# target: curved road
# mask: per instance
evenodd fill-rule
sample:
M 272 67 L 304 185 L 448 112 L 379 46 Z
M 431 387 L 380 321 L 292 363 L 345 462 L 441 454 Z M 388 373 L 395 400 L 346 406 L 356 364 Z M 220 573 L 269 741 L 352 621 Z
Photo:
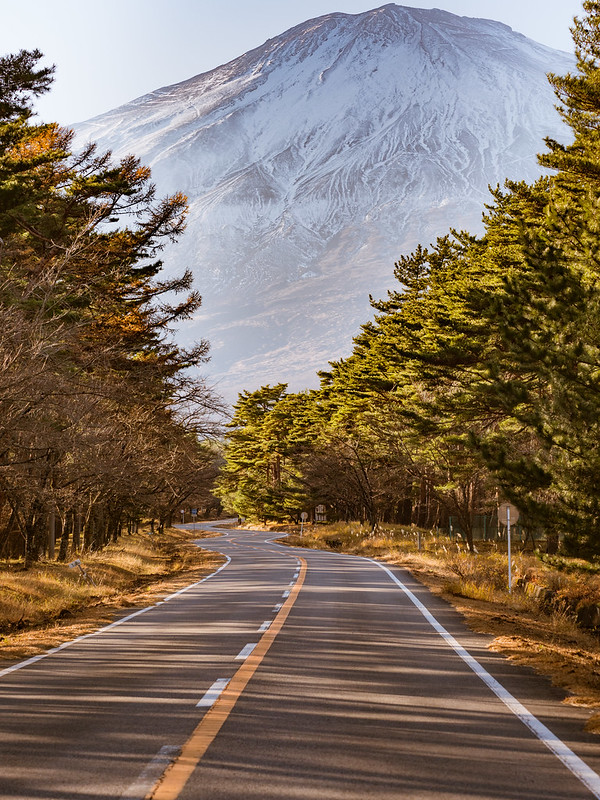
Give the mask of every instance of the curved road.
M 229 530 L 198 544 L 227 556 L 227 562 L 216 574 L 158 604 L 125 617 L 113 625 L 35 659 L 0 670 L 0 799 L 5 800 L 57 799 L 180 800 L 393 800 L 586 800 L 600 797 L 600 741 L 582 731 L 587 712 L 560 703 L 561 695 L 543 679 L 486 649 L 488 639 L 468 631 L 458 614 L 402 570 L 386 568 L 368 559 L 276 545 L 262 533 Z

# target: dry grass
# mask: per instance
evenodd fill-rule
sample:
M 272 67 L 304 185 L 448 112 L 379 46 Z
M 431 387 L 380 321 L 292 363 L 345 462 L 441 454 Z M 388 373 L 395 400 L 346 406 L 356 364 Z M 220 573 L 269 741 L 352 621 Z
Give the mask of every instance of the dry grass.
M 190 541 L 201 537 L 202 533 L 168 529 L 164 534 L 151 536 L 146 532 L 123 537 L 100 552 L 82 556 L 81 561 L 93 583 L 85 579 L 78 569 L 54 562 L 42 562 L 25 571 L 20 563 L 0 565 L 0 659 L 24 658 L 92 630 L 110 621 L 119 608 L 147 604 L 210 573 L 223 561 L 222 557 L 199 549 Z

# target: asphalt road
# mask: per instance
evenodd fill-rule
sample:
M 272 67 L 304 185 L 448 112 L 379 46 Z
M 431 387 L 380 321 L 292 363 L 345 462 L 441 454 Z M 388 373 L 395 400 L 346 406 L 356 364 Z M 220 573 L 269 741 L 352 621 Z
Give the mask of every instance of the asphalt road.
M 587 712 L 561 703 L 562 695 L 543 679 L 486 649 L 487 639 L 469 631 L 455 612 L 402 570 L 387 570 L 367 559 L 280 546 L 265 541 L 265 533 L 231 531 L 201 542 L 203 547 L 223 553 L 231 560 L 216 574 L 166 601 L 35 661 L 0 672 L 0 799 L 133 800 L 179 798 L 183 800 L 359 800 L 364 798 L 426 800 L 582 800 L 600 796 L 600 740 L 582 731 Z

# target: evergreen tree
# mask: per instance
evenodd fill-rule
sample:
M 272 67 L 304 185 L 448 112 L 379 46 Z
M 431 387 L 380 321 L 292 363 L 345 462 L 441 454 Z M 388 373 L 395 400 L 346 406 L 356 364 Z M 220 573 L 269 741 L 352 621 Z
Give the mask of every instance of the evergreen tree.
M 282 467 L 283 431 L 270 424 L 270 417 L 278 402 L 285 396 L 286 384 L 278 384 L 274 386 L 265 386 L 254 392 L 243 391 L 234 407 L 234 411 L 225 440 L 225 464 L 221 471 L 216 492 L 237 515 L 264 520 L 271 518 L 281 518 L 283 513 L 282 490 Z
M 573 131 L 573 142 L 567 146 L 548 140 L 550 152 L 539 157 L 542 164 L 558 171 L 549 184 L 548 201 L 533 226 L 521 224 L 522 269 L 506 276 L 499 301 L 490 309 L 498 327 L 501 357 L 494 362 L 488 394 L 504 414 L 513 419 L 511 435 L 521 436 L 523 447 L 515 447 L 510 436 L 500 431 L 481 443 L 488 462 L 497 473 L 506 493 L 546 530 L 564 533 L 571 545 L 600 553 L 600 512 L 595 489 L 600 478 L 599 439 L 598 435 L 600 355 L 600 292 L 598 208 L 600 204 L 600 95 L 598 91 L 600 32 L 599 3 L 584 2 L 585 18 L 576 21 L 573 30 L 579 74 L 550 77 L 561 103 L 561 114 Z

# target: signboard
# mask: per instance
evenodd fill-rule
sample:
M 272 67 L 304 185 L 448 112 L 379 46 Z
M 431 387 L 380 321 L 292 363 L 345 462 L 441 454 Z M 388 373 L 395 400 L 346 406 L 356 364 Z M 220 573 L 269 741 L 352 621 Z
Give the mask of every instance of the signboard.
M 325 505 L 321 504 L 316 506 L 315 511 L 315 522 L 326 522 L 326 510 Z
M 520 517 L 520 513 L 516 506 L 506 502 L 498 506 L 498 521 L 507 527 L 509 520 L 511 525 L 516 524 Z
M 498 519 L 500 523 L 506 526 L 507 530 L 507 545 L 508 567 L 508 592 L 512 593 L 512 569 L 511 546 L 511 526 L 517 523 L 520 515 L 519 511 L 514 505 L 505 502 L 500 505 L 498 509 Z

